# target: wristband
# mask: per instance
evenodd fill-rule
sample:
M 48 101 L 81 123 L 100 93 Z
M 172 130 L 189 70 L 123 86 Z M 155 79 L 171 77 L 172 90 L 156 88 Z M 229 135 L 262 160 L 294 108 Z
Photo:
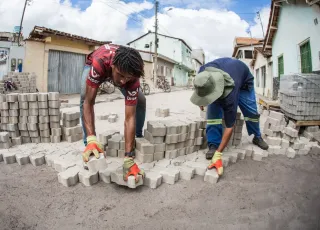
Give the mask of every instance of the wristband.
M 135 151 L 130 151 L 132 152 L 125 152 L 125 156 L 128 157 L 135 157 Z

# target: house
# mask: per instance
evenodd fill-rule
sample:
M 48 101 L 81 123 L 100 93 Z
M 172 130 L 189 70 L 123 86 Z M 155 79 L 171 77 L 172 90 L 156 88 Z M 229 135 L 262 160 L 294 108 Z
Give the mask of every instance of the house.
M 272 52 L 273 72 L 273 77 L 280 78 L 282 74 L 302 73 L 308 73 L 320 71 L 320 0 L 298 0 L 278 1 L 272 0 L 269 21 L 263 49 L 264 53 L 266 51 Z
M 201 66 L 205 64 L 205 55 L 203 49 L 193 49 L 192 51 L 191 58 L 192 58 L 193 70 L 196 72 L 194 73 L 198 73 L 199 70 Z
M 192 70 L 192 65 L 191 54 L 192 50 L 190 46 L 182 39 L 165 35 L 158 34 L 158 53 L 176 62 L 174 66 L 172 77 L 172 84 L 178 86 L 185 86 L 188 84 L 188 80 L 189 74 Z M 154 50 L 155 38 L 155 33 L 150 31 L 149 32 L 128 43 L 129 46 L 139 50 L 148 51 Z M 158 67 L 159 70 L 159 64 Z
M 80 93 L 81 89 L 81 80 L 80 80 L 85 62 L 86 55 L 90 53 L 100 46 L 112 42 L 108 42 L 99 41 L 84 37 L 47 28 L 43 27 L 35 26 L 26 40 L 25 38 L 25 57 L 24 72 L 35 72 L 37 76 L 37 87 L 40 92 L 59 92 L 65 94 L 69 94 Z
M 3 76 L 12 71 L 17 71 L 22 72 L 24 68 L 23 65 L 25 52 L 25 48 L 22 46 L 18 46 L 18 33 L 4 32 L 0 32 L 0 79 L 3 79 Z
M 255 77 L 255 92 L 260 95 L 264 96 L 268 98 L 272 98 L 273 96 L 273 76 L 271 52 L 269 51 L 263 51 L 263 47 L 255 47 L 254 50 L 253 60 L 251 62 L 251 66 L 253 74 Z
M 235 37 L 233 47 L 234 45 L 234 48 L 232 56 L 233 57 L 243 62 L 252 70 L 250 64 L 253 58 L 253 54 L 255 46 L 256 47 L 262 47 L 263 43 L 263 39 L 258 38 L 242 37 Z
M 164 77 L 165 77 L 168 82 L 172 84 L 174 79 L 173 76 L 174 65 L 178 63 L 177 62 L 171 59 L 160 54 L 158 54 L 157 62 L 158 66 L 157 72 L 157 76 Z M 138 50 L 144 62 L 144 68 L 145 76 L 146 80 L 152 81 L 153 76 L 154 62 L 155 54 L 154 52 L 139 50 Z

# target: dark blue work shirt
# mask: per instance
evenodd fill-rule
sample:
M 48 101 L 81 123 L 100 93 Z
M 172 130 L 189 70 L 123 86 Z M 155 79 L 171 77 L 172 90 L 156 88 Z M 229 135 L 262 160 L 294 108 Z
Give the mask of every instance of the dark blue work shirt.
M 240 90 L 249 90 L 253 87 L 253 77 L 249 69 L 245 63 L 236 59 L 230 58 L 219 58 L 200 67 L 199 73 L 205 70 L 206 67 L 214 67 L 228 73 L 233 80 L 235 85 L 231 93 L 226 97 L 222 99 L 218 99 L 218 100 L 214 102 L 221 106 L 224 112 L 224 116 L 225 122 L 227 128 L 231 128 L 234 124 L 236 120 L 237 110 L 239 99 Z

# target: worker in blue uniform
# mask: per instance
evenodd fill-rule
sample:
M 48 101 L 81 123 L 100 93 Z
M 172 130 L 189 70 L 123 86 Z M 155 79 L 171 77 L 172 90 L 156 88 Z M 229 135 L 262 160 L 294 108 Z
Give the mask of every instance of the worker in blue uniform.
M 254 86 L 254 78 L 246 64 L 236 59 L 230 58 L 219 58 L 200 67 L 199 73 L 195 76 L 194 85 L 195 91 L 190 99 L 192 103 L 202 108 L 207 105 L 207 127 L 206 131 L 209 150 L 206 154 L 206 158 L 211 160 L 208 169 L 215 168 L 220 176 L 223 174 L 222 153 L 229 141 L 236 121 L 237 109 L 239 106 L 244 116 L 248 133 L 250 135 L 254 134 L 253 143 L 264 150 L 268 150 L 268 144 L 262 139 L 259 124 L 259 114 L 257 108 Z M 222 122 L 222 118 L 224 118 L 226 128 L 223 131 Z

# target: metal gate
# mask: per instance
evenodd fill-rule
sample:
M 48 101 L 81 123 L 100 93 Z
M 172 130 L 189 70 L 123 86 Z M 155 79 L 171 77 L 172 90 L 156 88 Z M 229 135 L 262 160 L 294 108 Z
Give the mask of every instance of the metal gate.
M 81 92 L 81 77 L 83 69 L 85 62 L 85 55 L 81 54 L 74 53 L 61 51 L 49 50 L 48 76 L 48 92 L 59 92 L 63 94 L 73 94 Z

